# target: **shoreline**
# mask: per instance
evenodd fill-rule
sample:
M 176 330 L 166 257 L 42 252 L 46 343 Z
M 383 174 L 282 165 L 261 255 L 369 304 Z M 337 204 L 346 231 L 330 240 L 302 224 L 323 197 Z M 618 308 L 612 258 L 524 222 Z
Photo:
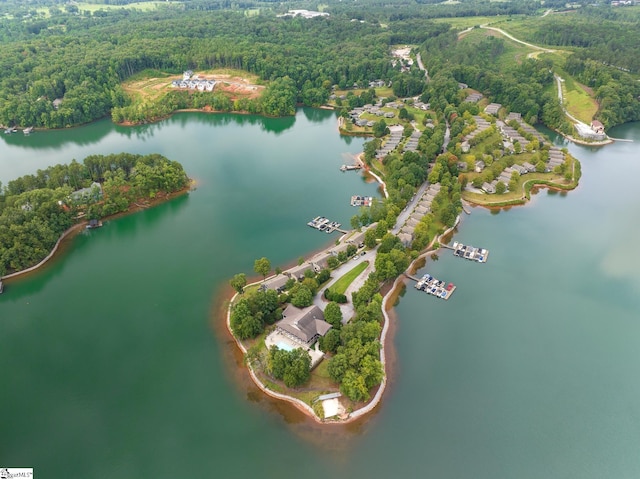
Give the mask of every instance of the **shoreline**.
M 425 266 L 430 256 L 443 248 L 433 248 L 436 243 L 440 244 L 440 239 L 454 232 L 461 221 L 461 216 L 458 216 L 454 225 L 432 239 L 423 252 L 409 264 L 407 270 L 396 277 L 388 291 L 384 294 L 381 306 L 384 322 L 380 337 L 380 359 L 384 372 L 382 380 L 376 388 L 374 396 L 363 406 L 353 411 L 344 419 L 335 419 L 327 420 L 319 418 L 311 407 L 298 398 L 271 390 L 263 384 L 249 363 L 244 363 L 252 381 L 263 393 L 272 398 L 282 400 L 291 405 L 318 424 L 323 425 L 343 425 L 351 423 L 363 418 L 377 407 L 381 403 L 383 395 L 390 380 L 389 373 L 390 365 L 387 356 L 387 347 L 393 354 L 393 347 L 387 344 L 387 340 L 391 337 L 390 331 L 394 331 L 391 315 L 395 317 L 394 310 L 395 303 L 400 296 L 402 288 L 406 288 L 405 277 L 405 272 L 416 270 Z M 247 350 L 243 343 L 233 335 L 230 323 L 231 306 L 240 293 L 236 292 L 227 303 L 226 310 L 226 317 L 225 324 L 227 332 L 231 337 L 243 355 L 247 355 Z M 254 285 L 262 283 L 262 279 L 245 285 L 245 288 Z M 422 266 L 417 267 L 420 261 L 424 262 Z M 393 304 L 389 305 L 389 300 L 393 300 Z M 278 275 L 272 275 L 268 278 L 272 278 Z
M 43 267 L 52 259 L 56 256 L 60 246 L 64 240 L 71 239 L 81 231 L 85 229 L 89 221 L 84 220 L 75 224 L 61 234 L 54 246 L 47 256 L 34 266 L 18 271 L 0 277 L 0 280 L 8 280 L 20 277 L 36 271 Z M 131 203 L 126 211 L 121 212 L 101 218 L 101 220 L 112 220 L 135 213 L 165 203 L 185 194 L 194 189 L 197 183 L 190 179 L 189 184 L 184 188 L 175 192 L 166 194 L 166 196 L 159 198 L 147 205 L 141 205 L 136 202 Z
M 324 425 L 329 424 L 338 425 L 347 424 L 362 418 L 374 410 L 380 403 L 389 382 L 389 367 L 386 354 L 388 333 L 393 325 L 391 316 L 394 315 L 394 307 L 399 298 L 403 288 L 407 287 L 405 279 L 407 273 L 414 273 L 418 270 L 425 267 L 431 255 L 436 254 L 442 249 L 440 245 L 443 238 L 452 238 L 462 221 L 462 215 L 458 215 L 453 226 L 445 230 L 442 234 L 435 236 L 418 257 L 411 262 L 406 270 L 395 278 L 389 290 L 384 294 L 381 306 L 384 322 L 380 337 L 380 360 L 384 373 L 381 383 L 377 386 L 373 398 L 363 406 L 356 410 L 349 413 L 346 418 L 326 420 L 318 417 L 310 406 L 301 400 L 286 394 L 273 391 L 263 384 L 254 371 L 250 364 L 245 363 L 251 379 L 258 388 L 269 397 L 281 400 L 291 405 L 318 424 Z M 565 186 L 539 180 L 531 180 L 522 184 L 522 197 L 503 203 L 497 202 L 493 205 L 476 203 L 468 199 L 464 199 L 468 206 L 479 206 L 491 209 L 499 209 L 525 205 L 531 200 L 530 191 L 534 188 L 546 188 L 557 191 L 570 191 L 576 189 L 579 181 Z M 231 306 L 239 294 L 235 293 L 226 307 L 226 329 L 244 356 L 248 351 L 240 340 L 234 336 L 230 326 Z M 365 168 L 363 172 L 374 178 L 380 185 L 385 197 L 388 198 L 386 184 L 380 176 Z M 342 117 L 338 121 L 338 129 L 341 134 Z M 363 151 L 356 158 L 362 164 Z M 469 216 L 470 212 L 463 207 L 463 212 Z M 393 299 L 393 304 L 389 304 L 389 299 Z M 250 284 L 259 284 L 259 280 Z M 527 190 L 527 183 L 531 184 Z M 610 140 L 606 144 L 614 142 Z M 434 248 L 437 243 L 438 247 Z

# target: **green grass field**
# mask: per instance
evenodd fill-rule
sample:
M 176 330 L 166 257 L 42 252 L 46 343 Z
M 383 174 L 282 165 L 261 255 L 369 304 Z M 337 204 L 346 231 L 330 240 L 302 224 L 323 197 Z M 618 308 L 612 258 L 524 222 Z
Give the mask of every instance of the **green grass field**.
M 344 294 L 347 289 L 352 282 L 365 270 L 369 263 L 370 262 L 366 261 L 361 263 L 354 267 L 354 268 L 344 275 L 331 286 L 331 291 L 340 294 Z
M 448 23 L 454 28 L 460 29 L 464 29 L 489 23 L 494 22 L 501 17 L 494 17 L 478 16 L 476 17 L 465 17 L 443 18 L 437 18 L 433 19 L 434 22 L 443 23 Z
M 505 47 L 503 52 L 495 59 L 495 66 L 499 69 L 503 69 L 508 67 L 514 63 L 520 63 L 531 53 L 536 51 L 536 50 L 511 40 L 505 37 L 498 32 L 486 29 L 474 29 L 465 35 L 460 41 L 476 43 L 480 42 L 483 39 L 490 36 L 503 39 Z

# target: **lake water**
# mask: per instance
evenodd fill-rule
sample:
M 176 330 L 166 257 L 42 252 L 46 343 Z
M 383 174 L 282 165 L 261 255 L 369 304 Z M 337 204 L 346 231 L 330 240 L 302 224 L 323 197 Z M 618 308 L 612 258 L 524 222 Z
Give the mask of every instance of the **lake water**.
M 469 263 L 446 252 L 424 270 L 459 286 L 451 300 L 444 302 L 409 288 L 398 306 L 393 377 L 381 407 L 365 422 L 345 427 L 317 428 L 288 407 L 265 398 L 248 383 L 216 309 L 218 295 L 231 274 L 251 271 L 254 259 L 264 255 L 280 266 L 337 238 L 306 228 L 307 220 L 321 214 L 347 224 L 354 211 L 348 204 L 351 194 L 376 195 L 377 185 L 365 183 L 358 174 L 337 170 L 362 148 L 362 139 L 339 137 L 334 113 L 304 108 L 292 119 L 264 119 L 246 116 L 182 114 L 155 125 L 122 129 L 105 120 L 82 128 L 0 138 L 0 178 L 2 182 L 46 166 L 97 153 L 158 152 L 181 162 L 199 186 L 189 195 L 141 213 L 107 222 L 103 228 L 79 235 L 52 265 L 30 277 L 9 283 L 0 300 L 0 467 L 34 467 L 37 475 L 49 478 L 300 477 L 566 478 L 640 477 L 640 386 L 637 380 L 640 358 L 640 259 L 633 250 L 640 241 L 640 188 L 640 124 L 624 125 L 610 134 L 635 139 L 635 143 L 618 143 L 599 149 L 567 145 L 584 165 L 581 186 L 567 195 L 540 191 L 529 205 L 494 214 L 475 207 L 454 239 L 491 250 L 487 264 Z

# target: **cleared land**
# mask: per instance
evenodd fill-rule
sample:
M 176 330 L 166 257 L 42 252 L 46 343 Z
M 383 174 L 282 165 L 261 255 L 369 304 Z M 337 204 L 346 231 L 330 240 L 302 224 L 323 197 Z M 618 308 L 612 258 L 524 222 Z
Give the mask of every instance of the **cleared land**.
M 195 72 L 202 79 L 211 79 L 217 82 L 213 92 L 224 92 L 233 100 L 239 98 L 259 98 L 265 86 L 259 84 L 258 77 L 239 70 L 221 69 Z M 133 77 L 123 84 L 123 88 L 135 101 L 152 101 L 157 100 L 174 89 L 171 85 L 172 80 L 182 80 L 182 75 L 175 75 L 153 70 L 146 70 Z

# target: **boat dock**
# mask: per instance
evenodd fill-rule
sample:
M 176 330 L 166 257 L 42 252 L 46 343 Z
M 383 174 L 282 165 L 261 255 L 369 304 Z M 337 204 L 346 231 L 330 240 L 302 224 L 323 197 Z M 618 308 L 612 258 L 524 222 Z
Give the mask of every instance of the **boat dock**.
M 34 127 L 28 127 L 23 130 L 24 135 L 28 135 L 32 133 L 34 131 Z
M 477 248 L 472 246 L 468 246 L 458 242 L 454 242 L 452 247 L 445 246 L 453 251 L 454 255 L 462 258 L 475 261 L 481 263 L 486 263 L 489 254 L 488 250 L 481 248 Z
M 361 206 L 370 207 L 372 204 L 373 198 L 371 197 L 361 196 L 355 195 L 351 197 L 351 206 L 359 207 Z
M 319 216 L 311 220 L 306 224 L 311 227 L 320 231 L 323 231 L 328 234 L 337 231 L 344 234 L 348 232 L 347 231 L 340 229 L 341 224 L 337 222 L 332 222 L 325 217 Z
M 421 279 L 408 275 L 406 276 L 415 281 L 417 281 L 415 287 L 418 290 L 442 299 L 448 300 L 456 289 L 456 286 L 452 283 L 445 284 L 445 282 L 434 277 L 428 274 L 424 274 Z
M 340 171 L 344 172 L 349 171 L 355 170 L 359 170 L 363 167 L 362 166 L 358 164 L 354 165 L 347 165 L 343 164 L 340 168 Z

